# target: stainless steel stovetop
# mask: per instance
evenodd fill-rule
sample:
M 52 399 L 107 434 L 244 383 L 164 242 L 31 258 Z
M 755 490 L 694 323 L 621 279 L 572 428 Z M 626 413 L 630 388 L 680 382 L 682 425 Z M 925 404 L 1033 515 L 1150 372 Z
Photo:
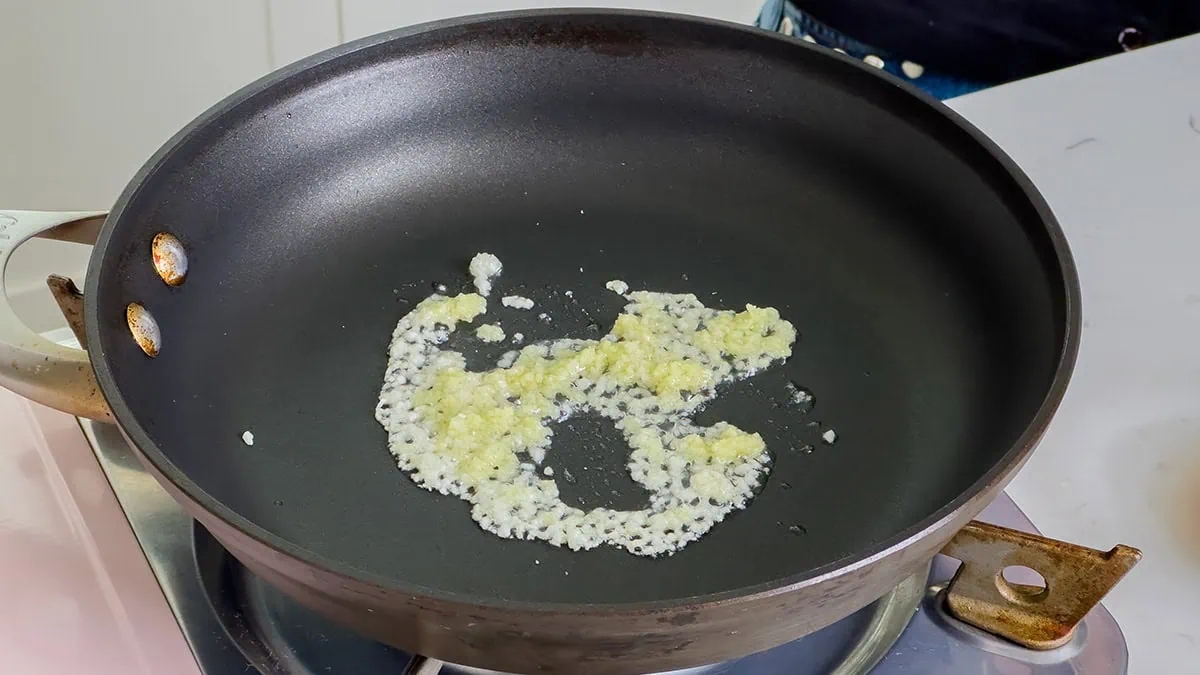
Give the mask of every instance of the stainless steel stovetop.
M 210 675 L 256 672 L 274 675 L 349 673 L 356 675 L 438 672 L 437 662 L 429 662 L 349 632 L 290 600 L 242 567 L 144 471 L 116 427 L 87 421 L 80 422 L 155 574 L 203 673 Z M 926 576 L 910 578 L 878 602 L 819 632 L 783 646 L 725 663 L 680 672 L 719 675 L 936 675 L 940 674 L 1003 675 L 1124 675 L 1128 660 L 1125 639 L 1110 613 L 1098 604 L 1065 646 L 1049 651 L 1032 651 L 990 636 L 945 614 L 938 593 L 952 576 L 958 562 L 938 555 Z M 979 519 L 1017 529 L 1038 532 L 1005 493 L 984 511 Z M 480 674 L 487 671 L 444 664 L 439 670 L 446 675 Z

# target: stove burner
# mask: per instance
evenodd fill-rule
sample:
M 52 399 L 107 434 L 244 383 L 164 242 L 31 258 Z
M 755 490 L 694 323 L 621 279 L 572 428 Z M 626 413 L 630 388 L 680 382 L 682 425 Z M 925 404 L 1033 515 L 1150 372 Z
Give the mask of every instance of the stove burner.
M 507 675 L 488 670 L 451 664 L 411 655 L 354 633 L 305 608 L 251 573 L 223 549 L 210 533 L 197 523 L 193 525 L 195 560 L 203 588 L 222 627 L 250 664 L 265 675 L 332 672 L 375 673 L 403 673 L 409 675 Z M 818 674 L 857 675 L 869 672 L 888 652 L 913 617 L 925 593 L 928 566 L 875 603 L 836 624 L 788 645 L 738 660 L 653 675 L 736 675 L 765 673 L 759 666 L 750 667 L 748 662 L 769 659 L 776 650 L 788 653 L 781 661 L 790 664 L 786 672 L 796 675 Z

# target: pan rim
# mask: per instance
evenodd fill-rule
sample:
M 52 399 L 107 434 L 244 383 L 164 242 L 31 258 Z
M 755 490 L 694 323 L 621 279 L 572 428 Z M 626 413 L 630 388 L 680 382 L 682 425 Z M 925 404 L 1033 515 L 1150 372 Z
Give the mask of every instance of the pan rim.
M 994 141 L 943 103 L 899 79 L 883 76 L 874 68 L 856 60 L 756 27 L 677 13 L 618 9 L 554 9 L 508 11 L 473 15 L 418 24 L 355 40 L 319 53 L 265 75 L 218 102 L 172 136 L 134 175 L 111 209 L 91 255 L 85 289 L 85 323 L 92 365 L 101 391 L 121 429 L 144 462 L 192 502 L 233 529 L 279 555 L 349 581 L 438 602 L 537 614 L 545 613 L 602 616 L 663 612 L 689 608 L 756 602 L 845 577 L 900 552 L 936 532 L 960 516 L 963 509 L 977 505 L 978 497 L 1004 486 L 1033 451 L 1063 399 L 1077 359 L 1082 318 L 1080 285 L 1076 265 L 1061 227 L 1044 198 L 1024 172 Z M 122 396 L 103 346 L 98 303 L 100 268 L 116 226 L 130 203 L 164 162 L 196 132 L 228 112 L 294 76 L 347 55 L 396 40 L 434 32 L 536 18 L 614 19 L 627 18 L 689 23 L 784 42 L 793 48 L 812 50 L 879 79 L 881 85 L 893 87 L 919 98 L 982 148 L 1003 169 L 1036 213 L 1051 246 L 1063 284 L 1063 340 L 1053 378 L 1039 407 L 1015 442 L 988 471 L 952 500 L 923 519 L 864 550 L 816 567 L 758 584 L 708 594 L 654 601 L 606 603 L 506 600 L 405 583 L 320 555 L 266 530 L 219 501 L 186 476 L 149 437 Z

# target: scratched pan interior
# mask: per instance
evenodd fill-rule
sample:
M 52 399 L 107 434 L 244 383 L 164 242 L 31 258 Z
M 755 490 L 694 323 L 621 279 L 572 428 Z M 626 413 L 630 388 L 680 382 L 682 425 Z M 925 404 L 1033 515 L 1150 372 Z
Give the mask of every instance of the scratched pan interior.
M 762 32 L 645 15 L 533 14 L 445 25 L 356 43 L 252 86 L 213 109 L 153 158 L 119 202 L 93 259 L 90 312 L 100 380 L 126 430 L 170 477 L 194 482 L 193 499 L 219 513 L 236 513 L 316 563 L 437 596 L 562 603 L 667 601 L 776 583 L 866 555 L 959 498 L 1003 458 L 1045 399 L 1064 348 L 1068 295 L 1050 232 L 1018 177 L 941 110 L 858 65 Z M 586 553 L 494 537 L 472 522 L 465 502 L 419 489 L 395 467 L 373 415 L 392 326 L 437 283 L 467 290 L 466 261 L 479 250 L 496 253 L 505 263 L 487 318 L 531 339 L 596 336 L 608 328 L 623 304 L 603 283 L 621 278 L 635 288 L 694 293 L 714 307 L 773 306 L 801 333 L 789 362 L 724 391 L 700 421 L 726 420 L 763 435 L 776 461 L 761 495 L 674 557 L 647 559 L 606 547 Z M 548 459 L 569 502 L 637 507 L 644 500 L 621 469 L 627 450 L 609 427 L 583 418 L 560 426 Z M 170 289 L 151 270 L 148 242 L 159 231 L 171 231 L 185 243 L 192 261 L 186 284 Z M 146 358 L 130 339 L 123 316 L 128 302 L 141 302 L 157 316 L 165 343 L 157 359 Z M 788 380 L 812 390 L 817 400 L 811 415 L 780 407 Z M 461 338 L 472 367 L 485 367 L 504 350 Z M 526 294 L 539 304 L 532 314 L 498 307 L 497 295 Z M 837 444 L 823 445 L 812 420 L 837 431 Z

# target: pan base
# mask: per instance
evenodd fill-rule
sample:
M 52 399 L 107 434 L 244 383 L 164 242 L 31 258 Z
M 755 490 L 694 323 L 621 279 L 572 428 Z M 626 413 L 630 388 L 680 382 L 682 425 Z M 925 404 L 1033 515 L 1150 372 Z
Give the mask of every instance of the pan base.
M 200 528 L 147 474 L 115 426 L 83 420 L 82 427 L 184 634 L 202 671 L 209 675 L 258 672 L 279 675 L 293 673 L 402 674 L 409 655 L 350 633 L 291 602 L 244 571 L 208 533 Z M 1120 628 L 1104 607 L 1096 607 L 1084 622 L 1080 652 L 1055 654 L 1018 649 L 996 638 L 963 639 L 961 632 L 948 630 L 930 593 L 915 615 L 906 613 L 904 633 L 870 675 L 942 674 L 972 672 L 1018 672 L 1039 675 L 1069 671 L 1100 675 L 1126 675 L 1128 650 Z M 849 669 L 848 645 L 864 633 L 866 609 L 817 634 L 715 669 L 725 675 L 846 675 L 864 670 Z M 980 516 L 981 520 L 1025 531 L 1038 531 L 1003 492 Z M 956 562 L 938 555 L 924 587 L 946 584 L 957 568 Z M 445 668 L 446 675 L 479 675 L 479 671 Z
M 284 675 L 295 673 L 406 673 L 412 655 L 358 635 L 305 608 L 240 565 L 199 523 L 193 527 L 196 561 L 203 586 L 224 630 L 251 664 L 261 673 Z M 776 672 L 774 667 L 793 675 L 855 675 L 869 672 L 887 653 L 911 620 L 925 594 L 928 579 L 924 574 L 914 575 L 884 597 L 856 613 L 816 633 L 786 645 L 739 660 L 673 671 L 669 675 L 690 675 Z M 438 672 L 442 675 L 502 675 L 494 671 L 446 663 Z

